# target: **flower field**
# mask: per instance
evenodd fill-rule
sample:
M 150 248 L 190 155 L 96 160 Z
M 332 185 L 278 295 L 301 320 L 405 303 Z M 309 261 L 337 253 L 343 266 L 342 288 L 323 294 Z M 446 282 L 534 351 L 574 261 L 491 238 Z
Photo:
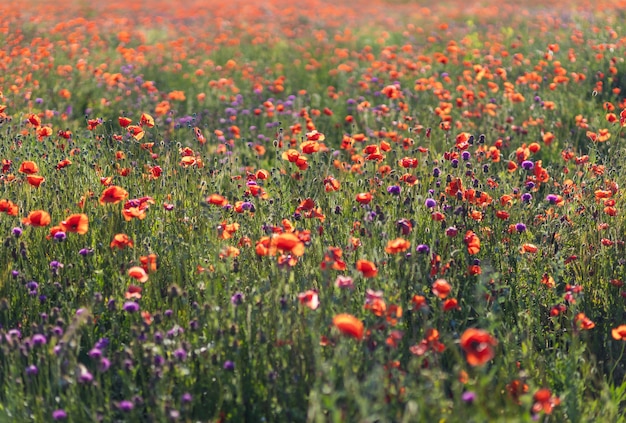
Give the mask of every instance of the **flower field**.
M 0 10 L 0 422 L 275 422 L 553 422 L 626 421 L 626 178 L 626 0 L 436 2 L 365 0 L 171 1 L 166 0 L 29 2 L 6 0 Z

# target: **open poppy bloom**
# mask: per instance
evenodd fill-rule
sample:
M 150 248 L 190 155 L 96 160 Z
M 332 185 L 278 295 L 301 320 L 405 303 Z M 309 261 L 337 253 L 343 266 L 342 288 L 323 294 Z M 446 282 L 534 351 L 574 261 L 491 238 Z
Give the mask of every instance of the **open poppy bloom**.
M 220 206 L 224 206 L 228 204 L 228 200 L 224 197 L 222 195 L 216 194 L 211 194 L 206 200 L 208 204 L 210 204 Z
M 306 292 L 298 294 L 298 299 L 301 304 L 311 309 L 312 310 L 316 310 L 319 306 L 319 300 L 318 293 L 313 290 L 307 290 Z
M 480 250 L 480 240 L 476 234 L 472 231 L 467 231 L 465 237 L 464 236 L 464 241 L 467 246 L 467 250 L 470 255 L 475 255 L 476 253 L 477 255 Z
M 619 340 L 626 341 L 626 325 L 621 325 L 611 330 L 612 337 L 616 340 Z
M 449 295 L 451 291 L 451 287 L 449 283 L 444 279 L 437 279 L 433 284 L 431 289 L 432 289 L 433 294 L 434 294 L 441 299 L 445 299 Z
M 127 272 L 129 276 L 133 278 L 142 283 L 145 283 L 148 279 L 148 275 L 144 269 L 142 267 L 138 266 L 133 266 Z
M 362 273 L 364 277 L 369 278 L 374 277 L 378 274 L 378 270 L 376 266 L 373 262 L 366 260 L 358 260 L 356 264 L 356 269 Z
M 132 122 L 132 121 L 130 118 L 126 117 L 119 117 L 118 120 L 119 125 L 124 128 L 128 127 Z
M 157 269 L 157 255 L 153 253 L 149 254 L 150 255 L 140 257 L 140 261 L 144 270 L 149 273 L 151 272 L 155 272 Z
M 294 255 L 298 257 L 302 256 L 304 254 L 305 248 L 304 244 L 296 234 L 292 233 L 284 233 L 273 236 L 271 239 L 270 246 L 270 254 L 274 255 L 277 250 L 284 252 L 289 252 Z
M 542 411 L 546 414 L 551 414 L 554 407 L 560 404 L 560 399 L 557 397 L 553 397 L 551 391 L 546 388 L 542 388 L 535 393 L 533 397 L 534 403 L 531 410 L 535 413 L 538 413 Z
M 29 225 L 39 227 L 44 227 L 49 225 L 51 221 L 50 215 L 45 211 L 41 210 L 37 210 L 31 212 L 26 218 L 22 219 L 22 224 Z
M 127 247 L 128 247 L 132 248 L 134 244 L 133 243 L 133 242 L 128 235 L 121 233 L 117 233 L 114 237 L 110 244 L 110 248 L 114 248 L 123 249 Z
M 28 175 L 27 177 L 27 181 L 30 185 L 38 188 L 44 181 L 45 183 L 45 179 L 43 176 L 37 175 Z
M 398 238 L 393 240 L 388 241 L 385 250 L 387 253 L 394 254 L 404 252 L 410 248 L 410 241 L 406 240 L 402 238 Z
M 64 232 L 74 232 L 83 235 L 87 233 L 89 225 L 89 220 L 86 214 L 74 214 L 68 217 L 65 221 L 61 222 L 61 227 Z
M 22 162 L 18 171 L 21 173 L 27 174 L 28 175 L 32 175 L 38 173 L 39 171 L 38 165 L 35 162 L 31 161 L 26 161 Z
M 142 126 L 146 126 L 152 128 L 155 124 L 154 119 L 150 114 L 144 113 L 143 113 L 140 118 L 140 125 Z
M 470 328 L 463 333 L 460 340 L 460 344 L 466 355 L 467 362 L 472 366 L 479 366 L 484 364 L 491 360 L 495 355 L 494 347 L 497 345 L 497 340 L 486 331 L 481 329 Z
M 128 198 L 128 192 L 122 188 L 114 185 L 107 188 L 103 191 L 99 200 L 100 204 L 103 205 L 106 203 L 116 204 Z
M 333 319 L 333 324 L 343 335 L 350 336 L 358 340 L 362 339 L 364 330 L 364 326 L 361 320 L 352 315 L 343 313 L 345 314 L 337 314 Z
M 361 204 L 367 204 L 371 202 L 372 198 L 372 194 L 368 192 L 364 193 L 357 194 L 356 199 L 356 201 L 360 203 Z

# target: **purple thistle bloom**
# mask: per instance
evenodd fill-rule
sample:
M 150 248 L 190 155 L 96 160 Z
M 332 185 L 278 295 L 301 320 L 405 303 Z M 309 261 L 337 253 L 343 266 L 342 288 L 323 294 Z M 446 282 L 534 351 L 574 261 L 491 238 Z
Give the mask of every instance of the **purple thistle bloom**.
M 557 196 L 553 194 L 550 194 L 546 196 L 546 201 L 547 201 L 552 204 L 556 203 L 558 199 L 558 197 Z
M 93 376 L 90 372 L 85 369 L 83 370 L 82 370 L 78 380 L 79 383 L 91 383 L 93 380 Z
M 429 246 L 424 244 L 419 244 L 416 248 L 416 252 L 422 254 L 428 254 L 430 250 Z
M 184 403 L 190 403 L 192 400 L 192 396 L 190 393 L 186 392 L 181 397 L 181 402 Z
M 100 338 L 96 343 L 93 348 L 97 348 L 101 350 L 105 348 L 109 345 L 109 339 L 107 338 Z
M 174 351 L 174 355 L 178 361 L 184 361 L 187 357 L 187 353 L 184 349 L 180 348 Z
M 425 202 L 425 206 L 429 208 L 433 208 L 436 207 L 437 203 L 436 200 L 435 200 L 431 198 L 427 198 Z
M 528 193 L 524 193 L 521 198 L 524 203 L 529 203 L 532 199 L 532 194 Z
M 475 400 L 476 396 L 476 394 L 475 393 L 471 391 L 467 391 L 462 394 L 462 400 L 467 403 L 471 403 Z
M 45 345 L 47 342 L 47 340 L 45 336 L 41 334 L 34 334 L 31 339 L 34 346 L 38 346 Z
M 471 155 L 469 151 L 464 151 L 462 154 L 462 158 L 464 161 L 468 161 L 471 157 Z
M 98 369 L 101 372 L 105 372 L 110 368 L 111 364 L 109 359 L 105 357 L 102 357 L 99 364 Z
M 20 227 L 16 227 L 12 229 L 12 234 L 16 237 L 20 237 L 22 235 L 23 231 Z
M 523 223 L 517 223 L 515 226 L 517 232 L 524 232 L 526 229 L 526 225 Z
M 239 292 L 236 292 L 231 298 L 230 296 L 230 301 L 233 305 L 237 306 L 241 304 L 243 304 L 243 293 Z
M 526 160 L 521 163 L 522 168 L 526 170 L 530 170 L 534 168 L 534 164 L 532 161 Z
M 401 187 L 397 185 L 393 185 L 388 187 L 387 188 L 387 192 L 390 194 L 395 195 L 399 195 L 401 192 Z
M 26 374 L 29 376 L 36 376 L 38 373 L 38 369 L 35 365 L 31 365 L 26 368 Z
M 102 352 L 100 349 L 96 348 L 92 348 L 88 353 L 89 357 L 93 359 L 98 359 L 102 357 Z
M 93 253 L 93 249 L 84 248 L 80 250 L 79 249 L 79 254 L 84 257 L 85 256 L 89 255 Z
M 52 416 L 53 420 L 57 421 L 61 420 L 65 420 L 67 417 L 67 413 L 62 409 L 58 409 L 52 412 Z
M 134 406 L 133 402 L 127 400 L 123 400 L 118 403 L 118 408 L 122 411 L 127 412 L 131 411 L 134 407 Z
M 123 304 L 123 310 L 130 313 L 134 313 L 138 311 L 140 307 L 139 306 L 136 302 L 130 301 L 127 302 Z
M 67 237 L 65 233 L 66 232 L 60 231 L 54 234 L 54 238 L 55 240 L 61 242 L 59 241 L 64 241 Z
M 228 371 L 232 371 L 235 369 L 235 365 L 233 361 L 227 360 L 228 361 L 224 362 L 223 368 Z

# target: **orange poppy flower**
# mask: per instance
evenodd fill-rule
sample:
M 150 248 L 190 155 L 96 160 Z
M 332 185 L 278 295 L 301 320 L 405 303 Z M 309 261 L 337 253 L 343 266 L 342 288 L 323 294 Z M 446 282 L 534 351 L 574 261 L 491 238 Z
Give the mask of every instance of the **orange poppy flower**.
M 153 253 L 152 253 L 147 256 L 142 256 L 140 257 L 140 261 L 144 270 L 149 273 L 151 272 L 155 272 L 157 269 L 157 255 Z
M 386 246 L 385 250 L 387 253 L 394 254 L 404 252 L 410 248 L 410 241 L 406 240 L 402 238 L 398 238 L 393 240 L 389 240 Z
M 139 141 L 144 138 L 145 132 L 141 126 L 135 125 L 128 125 L 127 129 L 129 133 L 135 140 Z
M 64 221 L 62 221 L 60 225 L 65 232 L 72 232 L 77 233 L 83 235 L 87 233 L 89 224 L 89 220 L 86 214 L 73 214 Z
M 150 115 L 146 113 L 143 113 L 140 118 L 140 125 L 142 126 L 146 126 L 151 128 L 155 126 L 154 118 Z
M 463 333 L 460 340 L 460 344 L 466 355 L 467 362 L 472 366 L 480 366 L 491 360 L 495 355 L 494 347 L 497 345 L 497 340 L 486 331 L 481 329 L 470 328 Z
M 521 253 L 535 253 L 538 251 L 538 247 L 536 245 L 529 243 L 524 243 L 521 248 Z
M 121 250 L 127 247 L 133 248 L 134 244 L 133 242 L 128 235 L 121 233 L 117 233 L 114 237 L 110 244 L 110 248 L 117 248 Z
M 198 127 L 194 127 L 193 129 L 194 135 L 197 141 L 201 144 L 205 144 L 207 140 L 206 139 L 199 128 Z
M 445 299 L 450 294 L 451 290 L 451 285 L 444 279 L 437 279 L 433 284 L 431 288 L 433 293 L 434 294 L 441 299 Z
M 43 176 L 35 175 L 28 175 L 27 177 L 27 181 L 30 185 L 38 188 L 44 181 L 45 183 L 45 179 Z
M 39 169 L 36 163 L 32 161 L 26 161 L 22 162 L 18 171 L 21 173 L 28 174 L 26 175 L 31 175 L 35 174 L 39 172 Z
M 298 294 L 298 299 L 301 304 L 311 309 L 312 310 L 316 310 L 319 306 L 319 300 L 318 293 L 313 290 L 307 290 L 306 292 Z
M 611 330 L 612 337 L 616 340 L 619 340 L 626 341 L 626 325 L 621 325 Z
M 534 403 L 532 407 L 532 412 L 537 413 L 542 411 L 550 415 L 554 407 L 560 404 L 560 399 L 557 397 L 553 397 L 551 391 L 546 388 L 542 388 L 535 393 L 533 397 Z
M 128 192 L 122 188 L 114 185 L 107 188 L 103 191 L 99 201 L 102 206 L 106 203 L 116 204 L 124 200 L 128 197 Z
M 51 221 L 50 215 L 46 212 L 42 210 L 37 210 L 29 213 L 29 214 L 26 218 L 22 219 L 22 224 L 29 225 L 39 227 L 44 227 L 49 225 Z
M 224 197 L 218 194 L 212 194 L 206 199 L 207 203 L 214 205 L 223 206 L 227 205 L 228 204 L 228 200 Z
M 369 278 L 374 277 L 378 274 L 378 270 L 376 266 L 373 262 L 366 260 L 358 260 L 356 264 L 356 269 L 362 273 L 364 277 Z
M 19 210 L 18 206 L 14 203 L 8 200 L 4 199 L 3 199 L 1 200 L 0 201 L 0 212 L 6 212 L 8 215 L 13 216 L 17 216 L 19 212 Z
M 480 250 L 480 240 L 476 234 L 472 231 L 467 231 L 465 237 L 464 236 L 464 241 L 467 246 L 467 250 L 470 255 L 475 255 L 476 253 L 477 255 Z
M 133 266 L 127 272 L 129 276 L 133 278 L 142 283 L 145 283 L 148 279 L 148 275 L 144 269 L 142 267 L 138 266 Z
M 361 320 L 352 315 L 343 313 L 336 315 L 333 319 L 333 324 L 343 335 L 350 336 L 358 340 L 362 339 L 364 330 L 364 326 Z
M 583 312 L 577 314 L 575 318 L 575 322 L 578 327 L 583 330 L 589 330 L 594 328 L 595 327 L 595 323 L 588 318 Z
M 128 127 L 132 122 L 132 121 L 130 118 L 126 117 L 119 117 L 118 120 L 120 126 L 124 128 Z
M 355 200 L 361 204 L 368 204 L 371 202 L 372 198 L 372 194 L 368 192 L 364 193 L 358 193 Z
M 283 252 L 289 252 L 294 255 L 298 257 L 304 255 L 305 245 L 296 234 L 292 233 L 283 233 L 274 236 L 271 238 L 270 247 L 270 254 L 274 255 L 277 249 Z
M 270 255 L 270 238 L 266 236 L 262 237 L 259 241 L 258 240 L 255 246 L 255 251 L 257 255 L 262 256 Z

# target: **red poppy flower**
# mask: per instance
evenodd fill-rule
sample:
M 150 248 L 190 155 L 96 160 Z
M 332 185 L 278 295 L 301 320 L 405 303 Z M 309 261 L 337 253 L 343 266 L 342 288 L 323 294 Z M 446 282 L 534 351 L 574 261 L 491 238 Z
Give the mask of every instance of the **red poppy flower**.
M 431 288 L 433 293 L 434 294 L 441 299 L 445 299 L 449 295 L 451 291 L 451 287 L 449 283 L 444 279 L 437 279 L 433 284 Z
M 44 227 L 49 225 L 51 221 L 50 215 L 46 212 L 42 210 L 38 210 L 30 212 L 26 218 L 22 219 L 22 224 L 29 225 L 39 227 Z
M 32 161 L 26 161 L 22 162 L 18 171 L 21 173 L 28 174 L 26 175 L 31 175 L 35 174 L 39 172 L 39 169 L 36 163 Z
M 43 176 L 35 175 L 28 175 L 27 177 L 27 181 L 30 185 L 38 188 L 44 181 L 45 183 L 45 179 Z
M 206 199 L 207 203 L 214 205 L 220 206 L 224 206 L 228 204 L 228 200 L 224 197 L 218 194 L 212 194 Z
M 305 250 L 305 245 L 296 234 L 292 233 L 283 233 L 274 236 L 271 238 L 270 247 L 270 254 L 273 255 L 275 254 L 277 250 L 286 253 L 288 252 L 298 257 L 303 255 Z
M 118 186 L 110 186 L 103 191 L 99 201 L 102 206 L 106 203 L 116 204 L 124 200 L 128 197 L 128 192 L 122 188 Z
M 358 260 L 356 264 L 356 269 L 362 273 L 364 277 L 369 278 L 375 277 L 378 273 L 378 270 L 376 266 L 373 262 L 366 260 Z
M 89 224 L 89 220 L 86 214 L 73 214 L 64 221 L 60 225 L 65 232 L 72 232 L 77 233 L 82 235 L 87 233 Z
M 626 325 L 621 325 L 611 330 L 612 337 L 616 340 L 619 340 L 626 341 Z
M 480 240 L 476 234 L 472 231 L 467 231 L 465 237 L 464 236 L 464 241 L 467 246 L 467 250 L 470 255 L 475 255 L 476 253 L 477 255 L 480 250 Z
M 361 204 L 368 204 L 371 202 L 372 198 L 372 194 L 368 192 L 364 193 L 358 193 L 355 200 Z
M 494 347 L 497 345 L 496 339 L 486 331 L 481 329 L 470 328 L 463 333 L 460 340 L 460 344 L 466 355 L 467 362 L 472 366 L 480 366 L 491 360 L 495 355 Z
M 128 235 L 121 233 L 117 233 L 114 237 L 110 244 L 110 248 L 116 248 L 120 249 L 120 250 L 125 248 L 128 247 L 132 248 L 134 244 L 133 243 L 133 242 Z
M 337 314 L 333 319 L 333 324 L 343 335 L 350 336 L 358 340 L 362 339 L 364 330 L 364 326 L 361 320 L 352 315 L 348 314 Z
M 119 117 L 118 120 L 120 126 L 124 128 L 128 127 L 132 122 L 132 121 L 130 118 L 126 117 Z
M 393 240 L 389 240 L 385 248 L 386 253 L 394 254 L 404 252 L 410 248 L 410 241 L 406 240 L 402 238 L 398 238 Z
M 148 279 L 148 275 L 145 270 L 141 267 L 137 266 L 134 266 L 129 269 L 127 273 L 131 277 L 142 283 L 145 283 Z
M 298 294 L 298 298 L 300 303 L 312 310 L 316 310 L 319 306 L 319 300 L 318 293 L 313 290 L 307 290 L 306 292 Z

